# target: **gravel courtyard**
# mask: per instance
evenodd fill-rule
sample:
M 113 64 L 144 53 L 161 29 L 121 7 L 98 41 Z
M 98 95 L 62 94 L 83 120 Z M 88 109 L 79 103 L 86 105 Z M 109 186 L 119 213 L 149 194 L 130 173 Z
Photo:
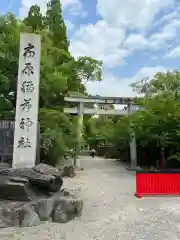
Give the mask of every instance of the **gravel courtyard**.
M 126 171 L 124 166 L 112 160 L 106 160 L 99 158 L 93 159 L 89 157 L 85 157 L 81 162 L 85 170 L 77 173 L 77 176 L 73 179 L 65 179 L 65 187 L 75 190 L 84 200 L 84 211 L 82 217 L 66 224 L 48 223 L 43 224 L 37 227 L 17 229 L 4 229 L 0 231 L 0 240 L 8 239 L 15 240 L 46 240 L 50 239 L 54 240 L 58 239 L 71 240 L 127 240 L 154 240 L 158 239 L 165 240 L 176 240 L 180 239 L 180 198 L 176 197 L 172 198 L 150 198 L 138 199 L 134 197 L 135 189 L 135 173 Z

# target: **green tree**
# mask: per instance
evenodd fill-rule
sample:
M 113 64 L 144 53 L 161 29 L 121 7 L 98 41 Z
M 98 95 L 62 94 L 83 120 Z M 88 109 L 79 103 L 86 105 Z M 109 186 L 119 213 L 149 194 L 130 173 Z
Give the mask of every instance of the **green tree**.
M 141 103 L 144 109 L 144 110 L 136 113 L 132 116 L 138 144 L 142 146 L 151 146 L 151 148 L 163 148 L 167 149 L 169 157 L 174 152 L 178 152 L 179 150 L 180 134 L 179 136 L 180 113 L 179 92 L 180 80 L 178 71 L 173 71 L 171 72 L 162 73 L 158 73 L 151 79 L 146 79 L 146 81 L 143 80 L 137 83 L 133 84 L 134 89 L 140 93 L 144 93 L 145 96 Z
M 176 70 L 177 71 L 171 71 L 162 73 L 160 72 L 156 74 L 151 78 L 149 78 L 145 77 L 145 78 L 138 82 L 136 82 L 131 85 L 134 91 L 141 94 L 146 94 L 146 96 L 152 96 L 156 94 L 163 94 L 163 95 L 171 92 L 172 93 L 179 93 L 180 91 L 180 72 Z
M 33 31 L 40 30 L 42 30 L 45 26 L 45 22 L 44 22 L 45 20 L 40 10 L 40 7 L 37 5 L 33 5 L 32 7 L 31 5 L 29 12 L 28 11 L 28 15 L 24 20 L 24 22 L 26 25 L 31 27 Z
M 26 30 L 24 24 L 18 21 L 11 13 L 8 14 L 1 18 L 2 23 L 0 27 L 0 63 L 1 67 L 0 72 L 0 93 L 1 99 L 0 103 L 1 107 L 1 115 L 2 117 L 5 113 L 5 117 L 7 112 L 8 114 L 9 115 L 13 115 L 16 103 L 16 90 L 18 71 L 18 66 L 19 44 L 19 35 L 20 31 Z
M 101 70 L 102 65 L 102 61 L 100 61 L 93 59 L 89 57 L 80 57 L 77 62 L 78 71 L 78 75 L 82 81 L 83 79 L 87 82 L 88 81 L 101 81 L 102 79 L 102 68 Z
M 50 0 L 48 4 L 47 3 L 46 21 L 46 25 L 47 25 L 49 30 L 49 34 L 53 42 L 53 44 L 55 47 L 59 47 L 61 49 L 65 49 L 63 50 L 68 51 L 69 43 L 67 39 L 66 26 L 64 22 L 64 20 L 61 8 L 60 0 Z

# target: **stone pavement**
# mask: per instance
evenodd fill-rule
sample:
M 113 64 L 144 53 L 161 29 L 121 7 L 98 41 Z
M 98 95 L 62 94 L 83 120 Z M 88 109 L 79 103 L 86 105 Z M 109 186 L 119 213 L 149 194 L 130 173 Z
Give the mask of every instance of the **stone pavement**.
M 85 157 L 81 162 L 85 170 L 77 173 L 77 176 L 73 179 L 65 179 L 65 186 L 76 191 L 84 200 L 84 211 L 82 217 L 66 224 L 48 223 L 43 224 L 37 227 L 30 228 L 1 230 L 0 235 L 1 240 L 9 239 L 14 240 L 46 240 L 50 239 L 54 240 L 58 239 L 71 240 L 136 240 L 176 240 L 180 239 L 180 197 L 158 198 L 150 198 L 138 199 L 134 197 L 135 189 L 135 173 L 126 171 L 124 166 L 112 160 L 107 160 L 99 158 L 93 159 L 89 157 Z

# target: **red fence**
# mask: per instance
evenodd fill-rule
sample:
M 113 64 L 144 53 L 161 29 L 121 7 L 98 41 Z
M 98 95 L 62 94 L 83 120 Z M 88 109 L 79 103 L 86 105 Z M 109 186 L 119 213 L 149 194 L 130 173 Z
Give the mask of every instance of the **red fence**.
M 136 174 L 136 196 L 140 198 L 144 196 L 151 195 L 180 195 L 180 170 L 176 171 L 177 170 L 169 170 L 165 171 L 159 170 L 157 171 L 137 171 Z

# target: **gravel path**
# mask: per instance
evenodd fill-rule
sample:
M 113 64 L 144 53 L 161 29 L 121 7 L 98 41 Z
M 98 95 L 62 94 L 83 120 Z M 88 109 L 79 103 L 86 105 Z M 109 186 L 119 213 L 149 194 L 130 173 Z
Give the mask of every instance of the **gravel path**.
M 111 160 L 97 159 L 93 160 L 86 156 L 86 160 L 82 160 L 82 166 L 86 169 L 82 172 L 79 172 L 74 179 L 65 179 L 65 187 L 78 191 L 81 196 L 84 200 L 84 211 L 82 217 L 65 224 L 58 224 L 46 223 L 37 227 L 29 228 L 0 230 L 0 240 L 46 240 L 50 239 L 54 240 L 58 239 L 71 240 L 122 240 L 176 240 L 180 239 L 180 200 L 178 197 L 172 198 L 150 198 L 138 199 L 134 197 L 135 187 L 135 178 L 133 172 L 127 172 L 123 166 Z

